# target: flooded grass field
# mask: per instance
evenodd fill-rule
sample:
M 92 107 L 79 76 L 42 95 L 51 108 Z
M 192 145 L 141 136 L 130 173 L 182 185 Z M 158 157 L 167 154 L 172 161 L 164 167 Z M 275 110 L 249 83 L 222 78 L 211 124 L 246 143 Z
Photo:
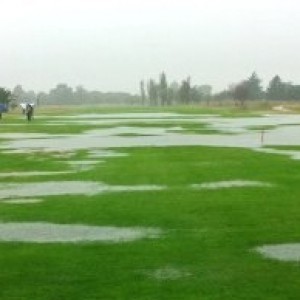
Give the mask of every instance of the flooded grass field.
M 300 114 L 269 114 L 229 115 L 187 110 L 178 112 L 135 110 L 106 110 L 102 112 L 70 110 L 64 115 L 63 111 L 38 111 L 34 120 L 28 124 L 18 115 L 5 115 L 0 124 L 0 252 L 1 280 L 0 299 L 50 300 L 55 299 L 90 300 L 95 299 L 116 300 L 182 299 L 186 300 L 277 299 L 298 299 L 300 294 L 299 278 L 300 236 L 300 191 L 299 187 L 300 151 Z

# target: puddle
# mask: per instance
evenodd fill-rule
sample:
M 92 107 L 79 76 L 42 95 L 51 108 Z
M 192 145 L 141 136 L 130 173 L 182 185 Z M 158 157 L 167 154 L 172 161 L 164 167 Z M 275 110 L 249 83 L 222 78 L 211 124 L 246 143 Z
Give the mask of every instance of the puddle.
M 52 138 L 53 136 L 54 135 L 44 133 L 1 133 L 1 139 L 17 139 L 30 138 L 30 139 L 47 138 L 45 137 Z M 20 124 L 19 125 L 20 127 Z
M 73 152 L 54 152 L 53 154 L 52 152 L 52 157 L 57 158 L 62 158 L 67 159 L 72 157 L 72 155 L 73 157 L 75 153 Z
M 6 135 L 7 140 L 0 144 L 0 150 L 12 153 L 18 153 L 34 151 L 63 152 L 69 152 L 79 150 L 87 150 L 126 147 L 192 146 L 196 145 L 230 147 L 241 147 L 253 149 L 258 149 L 266 145 L 300 145 L 300 137 L 299 133 L 300 125 L 300 115 L 273 115 L 257 117 L 239 118 L 227 118 L 212 116 L 203 116 L 199 115 L 192 116 L 186 115 L 185 121 L 194 124 L 206 124 L 208 130 L 215 130 L 230 134 L 195 134 L 180 132 L 170 132 L 170 127 L 163 128 L 151 127 L 117 127 L 93 130 L 84 132 L 79 134 L 59 135 L 46 135 L 40 134 L 34 135 L 28 134 Z M 146 114 L 149 118 L 140 119 L 141 123 L 155 124 L 159 119 L 167 121 L 170 120 L 169 114 Z M 104 121 L 110 121 L 115 122 L 109 118 L 113 118 L 117 114 L 105 115 L 94 114 L 93 122 Z M 272 126 L 272 130 L 265 131 L 264 136 L 264 140 L 262 142 L 261 132 L 248 129 L 254 126 Z M 131 116 L 136 117 L 146 116 L 143 114 L 119 114 L 118 117 L 127 122 Z M 83 116 L 73 116 L 76 122 L 78 118 L 85 124 L 90 115 Z M 183 115 L 171 114 L 174 123 L 179 122 Z
M 90 196 L 102 193 L 109 192 L 124 192 L 128 191 L 132 192 L 139 191 L 148 191 L 161 190 L 165 188 L 161 186 L 149 185 L 123 186 L 117 186 L 109 185 L 97 182 L 89 181 L 52 181 L 48 182 L 22 183 L 21 184 L 15 183 L 0 183 L 0 199 L 8 199 L 15 198 L 51 196 L 68 195 L 85 195 Z
M 300 243 L 297 243 L 293 244 L 285 244 L 271 245 L 267 245 L 255 248 L 255 250 L 263 256 L 270 259 L 273 259 L 281 261 L 290 262 L 299 262 L 300 260 Z
M 91 158 L 98 158 L 115 157 L 125 157 L 129 155 L 126 153 L 122 153 L 114 151 L 106 150 L 91 150 L 90 152 L 89 150 L 88 157 Z
M 160 135 L 131 136 L 109 135 L 105 132 L 101 130 L 90 132 L 86 132 L 80 135 L 71 135 L 64 138 L 63 139 L 54 137 L 51 139 L 23 139 L 7 141 L 0 145 L 0 149 L 6 149 L 7 152 L 11 153 L 19 153 L 31 151 L 45 151 L 49 152 L 58 151 L 68 151 L 85 150 L 97 148 L 142 147 L 178 146 L 208 145 L 213 146 L 244 147 L 254 148 L 260 146 L 260 138 L 259 134 L 251 132 L 238 137 L 237 136 L 211 135 L 207 135 L 190 134 L 186 135 L 182 133 L 167 132 L 169 129 L 165 129 Z M 8 152 L 7 148 L 12 149 Z
M 212 182 L 197 184 L 192 184 L 191 187 L 197 189 L 219 189 L 226 188 L 245 187 L 272 187 L 273 185 L 269 183 L 262 182 L 256 181 L 236 180 L 233 180 L 229 181 L 224 181 Z
M 188 272 L 187 271 L 181 270 L 177 268 L 169 266 L 165 266 L 167 267 L 160 268 L 152 271 L 144 271 L 143 274 L 144 274 L 148 277 L 158 280 L 176 280 L 181 279 L 192 275 Z
M 64 118 L 73 119 L 118 119 L 118 118 L 122 119 L 147 118 L 172 118 L 182 116 L 181 114 L 173 113 L 144 113 L 138 112 L 136 113 L 108 113 L 102 114 L 100 113 L 82 114 L 65 116 Z M 60 118 L 62 117 L 57 117 Z
M 2 203 L 11 204 L 33 204 L 40 203 L 44 201 L 43 199 L 31 198 L 33 199 L 29 198 L 21 198 L 17 199 L 11 199 L 2 201 Z
M 104 161 L 89 160 L 85 160 L 83 161 L 68 161 L 68 163 L 74 170 L 79 171 L 87 171 L 93 169 L 93 165 L 94 166 L 99 163 L 103 163 Z
M 23 177 L 40 176 L 47 176 L 54 175 L 69 174 L 74 172 L 64 171 L 51 172 L 45 171 L 32 171 L 30 172 L 14 172 L 0 173 L 0 178 L 13 177 Z
M 101 132 L 101 137 L 109 136 L 124 137 L 132 138 L 135 137 L 139 137 L 141 138 L 149 136 L 163 135 L 167 133 L 170 128 L 169 129 L 162 127 L 161 128 L 157 127 L 128 127 L 119 126 L 115 127 L 109 128 L 98 130 L 100 129 L 90 130 L 85 132 L 90 136 L 94 136 L 99 137 L 99 133 Z
M 83 161 L 68 161 L 68 163 L 71 167 L 73 171 L 40 171 L 20 172 L 4 172 L 0 173 L 0 178 L 15 177 L 25 177 L 44 176 L 51 176 L 58 175 L 71 174 L 80 171 L 87 171 L 92 169 L 95 164 L 102 163 L 105 161 L 88 160 L 85 160 Z
M 108 242 L 113 243 L 128 242 L 132 242 L 136 240 L 147 238 L 159 238 L 162 234 L 162 230 L 155 228 L 131 227 L 126 228 L 109 226 L 95 226 L 62 224 L 40 223 L 0 223 L 0 241 L 9 242 L 20 242 L 43 243 L 67 243 L 90 242 Z
M 141 120 L 150 119 L 176 119 L 181 118 L 190 119 L 202 117 L 201 118 L 218 116 L 219 115 L 211 114 L 189 114 L 169 113 L 165 112 L 167 113 L 157 112 L 153 113 L 135 112 L 137 113 L 109 113 L 105 114 L 95 113 L 87 114 L 83 114 L 64 116 L 63 119 L 74 119 L 74 120 L 81 119 L 88 119 L 86 120 L 93 119 L 143 119 Z M 63 117 L 59 116 L 54 117 L 57 118 L 62 119 L 62 118 Z
M 260 148 L 255 151 L 257 151 L 265 153 L 274 154 L 285 155 L 290 157 L 291 159 L 296 160 L 300 160 L 300 151 L 290 150 L 283 150 L 268 148 Z
M 32 154 L 32 152 L 35 152 L 44 151 L 44 149 L 36 149 L 38 148 L 33 149 L 27 148 L 29 149 L 11 149 L 3 151 L 0 151 L 0 153 L 7 154 Z

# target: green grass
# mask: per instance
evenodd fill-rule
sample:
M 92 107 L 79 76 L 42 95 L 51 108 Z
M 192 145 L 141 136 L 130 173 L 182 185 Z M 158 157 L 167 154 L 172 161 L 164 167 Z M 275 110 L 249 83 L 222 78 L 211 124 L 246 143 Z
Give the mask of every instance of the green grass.
M 254 126 L 248 126 L 247 129 L 250 130 L 258 131 L 267 130 L 272 130 L 277 128 L 279 126 L 273 125 L 258 125 Z
M 274 145 L 270 146 L 263 146 L 266 148 L 270 148 L 280 150 L 285 150 L 298 151 L 300 150 L 300 146 L 298 145 Z
M 47 122 L 53 122 L 54 120 L 50 118 L 45 117 L 41 118 L 37 118 L 31 121 L 32 122 L 28 122 L 24 119 L 21 119 L 12 115 L 7 118 L 6 120 L 2 120 L 2 125 L 0 122 L 0 133 L 34 133 L 57 134 L 77 134 L 82 132 L 100 127 L 103 128 L 107 128 L 108 126 L 104 126 L 84 125 L 86 124 L 80 125 L 75 124 L 67 125 L 69 124 L 64 125 L 58 124 L 48 125 Z M 66 120 L 57 118 L 55 121 L 64 121 Z
M 43 106 L 35 108 L 35 115 L 59 116 L 70 115 L 75 115 L 84 113 L 98 113 L 102 114 L 123 113 L 176 113 L 188 115 L 197 114 L 216 114 L 224 116 L 241 116 L 245 117 L 250 116 L 256 116 L 266 112 L 273 113 L 271 106 L 266 106 L 260 101 L 254 101 L 244 108 L 234 107 L 232 102 L 226 103 L 223 105 L 217 102 L 211 102 L 211 105 L 206 105 L 206 103 L 184 106 L 178 105 L 161 107 L 139 106 L 109 106 L 101 105 L 97 106 L 93 105 L 55 105 Z M 12 116 L 16 116 L 25 120 L 25 117 L 21 115 L 20 109 L 15 109 L 15 110 L 3 115 L 3 120 L 7 120 Z
M 131 121 L 131 122 L 122 123 L 121 126 L 139 128 L 165 128 L 169 132 L 179 133 L 184 134 L 217 134 L 222 133 L 221 131 L 209 128 L 208 124 L 202 123 L 198 123 L 186 121 L 180 121 L 180 122 L 171 119 L 163 122 L 159 121 L 158 122 L 152 119 L 153 120 L 145 120 L 145 122 L 136 121 L 136 122 Z M 174 129 L 174 127 L 180 127 L 180 129 Z M 122 136 L 126 135 L 128 134 L 122 134 Z
M 208 134 L 221 133 L 217 130 L 211 129 L 204 123 L 196 123 L 192 120 L 195 118 L 191 116 L 190 120 L 182 121 L 178 121 L 172 117 L 164 121 L 152 119 L 147 119 L 143 122 L 139 121 L 135 121 L 129 118 L 119 118 L 120 122 L 116 121 L 116 124 L 76 124 L 76 119 L 67 120 L 69 122 L 64 124 L 65 120 L 64 117 L 56 118 L 57 124 L 53 123 L 53 119 L 46 117 L 36 119 L 29 123 L 27 121 L 17 118 L 11 118 L 3 122 L 4 126 L 0 126 L 0 133 L 34 133 L 57 134 L 78 134 L 89 130 L 113 128 L 117 126 L 127 127 L 150 128 L 164 128 L 181 127 L 180 133 L 193 134 Z M 95 116 L 87 119 L 90 120 L 95 120 Z M 50 125 L 46 124 L 50 121 Z M 85 122 L 83 118 L 82 122 Z M 59 124 L 61 121 L 63 124 Z
M 0 243 L 0 300 L 49 300 L 70 299 L 74 300 L 119 299 L 150 300 L 154 299 L 215 300 L 267 300 L 298 299 L 300 292 L 299 280 L 300 272 L 299 264 L 279 262 L 265 259 L 251 250 L 256 246 L 271 243 L 299 242 L 300 214 L 299 163 L 283 156 L 254 152 L 245 148 L 189 147 L 164 147 L 124 148 L 116 150 L 129 155 L 124 157 L 105 158 L 106 164 L 96 164 L 92 170 L 50 177 L 0 178 L 0 182 L 25 182 L 53 180 L 92 180 L 114 185 L 158 184 L 168 186 L 164 191 L 108 193 L 92 196 L 46 196 L 46 201 L 38 204 L 18 205 L 0 204 L 0 221 L 5 222 L 50 222 L 62 224 L 77 224 L 160 227 L 166 232 L 163 238 L 119 244 L 88 243 L 84 244 L 62 244 Z M 66 159 L 57 158 L 51 154 L 41 152 L 34 154 L 0 154 L 1 172 L 20 171 L 60 171 L 69 169 Z M 233 188 L 218 190 L 192 190 L 189 184 L 233 179 L 255 180 L 273 183 L 274 187 Z M 162 281 L 146 276 L 147 272 L 168 266 L 187 271 L 192 275 L 175 280 Z M 87 151 L 78 151 L 70 158 L 81 160 L 88 157 Z M 67 129 L 60 128 L 71 133 L 86 127 L 70 125 Z M 37 127 L 43 131 L 47 129 L 39 123 Z

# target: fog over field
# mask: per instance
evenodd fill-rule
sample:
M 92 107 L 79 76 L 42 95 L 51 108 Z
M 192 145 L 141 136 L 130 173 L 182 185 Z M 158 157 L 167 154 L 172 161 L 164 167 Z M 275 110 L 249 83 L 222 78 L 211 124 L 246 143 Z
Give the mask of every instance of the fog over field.
M 129 0 L 125 1 L 117 0 L 108 1 L 84 0 L 1 0 L 0 36 L 3 44 L 0 49 L 0 85 L 11 89 L 18 84 L 36 91 L 47 91 L 58 83 L 66 83 L 72 86 L 82 85 L 89 90 L 139 92 L 139 80 L 156 77 L 159 72 L 164 71 L 169 75 L 169 80 L 180 80 L 190 75 L 194 84 L 210 84 L 218 91 L 256 71 L 263 80 L 265 86 L 275 73 L 296 83 L 300 82 L 299 37 L 300 25 L 299 15 L 300 5 L 297 0 L 255 0 L 249 1 L 225 0 L 160 0 L 147 1 Z

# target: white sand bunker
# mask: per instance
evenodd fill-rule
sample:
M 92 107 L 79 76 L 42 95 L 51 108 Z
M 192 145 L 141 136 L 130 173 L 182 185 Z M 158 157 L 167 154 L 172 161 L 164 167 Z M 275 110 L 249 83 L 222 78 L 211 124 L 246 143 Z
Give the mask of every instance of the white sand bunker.
M 188 272 L 184 270 L 181 270 L 177 268 L 171 266 L 167 266 L 162 268 L 161 268 L 151 271 L 144 271 L 143 273 L 148 277 L 158 280 L 176 280 L 181 279 L 185 277 L 191 276 L 191 273 Z
M 199 189 L 219 189 L 226 188 L 245 187 L 269 187 L 273 186 L 272 184 L 258 181 L 235 180 L 230 180 L 232 181 L 223 181 L 213 182 L 198 184 L 191 184 L 192 188 Z
M 255 248 L 255 250 L 265 257 L 267 258 L 288 262 L 299 262 L 300 260 L 300 243 L 296 243 L 294 244 L 288 244 L 272 245 L 268 245 L 262 246 Z
M 119 227 L 76 225 L 68 225 L 45 223 L 0 223 L 0 241 L 11 242 L 22 242 L 45 243 L 65 243 L 88 242 L 109 242 L 113 243 L 124 242 L 129 242 L 146 238 L 157 238 L 161 236 L 162 232 L 160 229 L 154 228 L 131 227 L 125 228 Z
M 107 192 L 142 191 L 162 190 L 165 187 L 153 185 L 123 186 L 115 186 L 107 185 L 102 183 L 90 181 L 52 181 L 50 182 L 20 183 L 10 183 L 6 184 L 4 183 L 0 184 L 0 199 L 8 199 L 15 198 L 51 196 L 64 195 L 85 195 L 89 196 Z

